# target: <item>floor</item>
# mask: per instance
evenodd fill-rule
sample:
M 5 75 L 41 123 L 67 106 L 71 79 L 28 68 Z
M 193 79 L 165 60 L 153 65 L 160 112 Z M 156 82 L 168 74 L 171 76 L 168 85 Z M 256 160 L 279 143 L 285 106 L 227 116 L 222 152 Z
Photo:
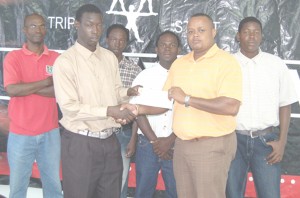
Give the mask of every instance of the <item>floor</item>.
M 30 187 L 28 188 L 27 197 L 32 198 L 43 198 L 42 194 L 42 190 L 43 189 L 39 188 Z M 9 193 L 9 186 L 7 185 L 0 185 L 0 198 L 1 196 L 1 195 L 5 197 L 8 197 Z

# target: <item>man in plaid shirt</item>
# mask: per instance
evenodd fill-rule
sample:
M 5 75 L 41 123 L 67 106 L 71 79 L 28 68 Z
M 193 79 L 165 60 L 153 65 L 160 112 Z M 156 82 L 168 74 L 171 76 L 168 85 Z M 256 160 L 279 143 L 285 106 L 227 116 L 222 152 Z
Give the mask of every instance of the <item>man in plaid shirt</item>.
M 110 26 L 107 30 L 106 35 L 106 41 L 109 50 L 113 52 L 116 56 L 119 62 L 119 66 L 121 79 L 124 87 L 128 88 L 131 87 L 133 81 L 138 74 L 142 71 L 140 67 L 132 61 L 125 58 L 122 54 L 126 47 L 129 39 L 129 30 L 122 25 L 118 24 L 115 24 Z M 130 166 L 130 158 L 134 153 L 135 147 L 136 137 L 131 139 L 132 131 L 132 123 L 122 126 L 122 131 L 116 134 L 121 146 L 122 157 L 123 163 L 122 186 L 121 193 L 121 198 L 127 198 L 128 180 L 128 174 Z

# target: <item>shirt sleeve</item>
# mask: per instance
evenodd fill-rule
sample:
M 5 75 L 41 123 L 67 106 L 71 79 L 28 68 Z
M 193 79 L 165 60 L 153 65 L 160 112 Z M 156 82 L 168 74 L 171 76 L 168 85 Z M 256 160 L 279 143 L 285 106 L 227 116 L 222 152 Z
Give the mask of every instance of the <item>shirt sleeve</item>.
M 241 101 L 242 101 L 242 75 L 241 68 L 239 64 L 233 56 L 232 57 L 228 57 L 228 60 L 224 63 L 219 63 L 223 65 L 220 68 L 219 74 L 217 80 L 217 86 L 218 88 L 217 93 L 218 97 L 222 96 L 235 99 Z
M 290 73 L 288 68 L 285 63 L 281 60 L 280 59 L 281 64 L 280 65 L 280 86 L 279 101 L 279 105 L 280 107 L 284 106 L 289 105 L 297 101 L 297 97 L 295 87 L 291 79 Z
M 18 66 L 17 61 L 18 61 L 17 57 L 16 57 L 14 52 L 11 52 L 7 54 L 4 60 L 3 68 L 4 76 L 4 87 L 6 87 L 11 84 L 16 84 L 21 82 L 21 74 L 20 69 Z
M 75 74 L 74 70 L 72 69 L 74 66 L 70 60 L 67 57 L 61 56 L 56 59 L 54 64 L 54 68 L 53 77 L 55 92 L 56 98 L 64 117 L 68 117 L 69 121 L 88 120 L 92 120 L 103 119 L 107 118 L 107 107 L 102 107 L 92 106 L 89 104 L 83 104 L 79 101 L 79 97 L 78 93 L 76 89 Z

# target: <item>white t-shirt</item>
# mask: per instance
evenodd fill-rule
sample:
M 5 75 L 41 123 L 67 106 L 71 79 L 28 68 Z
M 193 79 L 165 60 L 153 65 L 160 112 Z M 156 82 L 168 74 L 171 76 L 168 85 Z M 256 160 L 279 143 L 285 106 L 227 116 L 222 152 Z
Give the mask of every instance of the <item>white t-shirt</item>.
M 168 75 L 168 71 L 164 68 L 158 63 L 153 66 L 153 67 L 143 70 L 135 79 L 132 84 L 132 86 L 139 85 L 143 86 L 143 88 L 148 89 L 158 90 L 162 90 Z M 172 126 L 173 114 L 172 110 L 168 110 L 168 111 L 162 114 L 158 115 L 147 115 L 150 125 L 155 133 L 157 137 L 165 137 L 169 136 L 172 132 Z M 138 134 L 143 134 L 139 128 L 138 130 Z

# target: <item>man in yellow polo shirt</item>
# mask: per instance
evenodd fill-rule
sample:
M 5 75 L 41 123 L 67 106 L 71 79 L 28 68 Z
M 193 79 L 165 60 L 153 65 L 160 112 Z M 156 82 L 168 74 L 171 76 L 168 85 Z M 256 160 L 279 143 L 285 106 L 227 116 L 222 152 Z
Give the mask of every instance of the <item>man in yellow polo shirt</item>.
M 172 64 L 164 89 L 168 92 L 168 97 L 174 99 L 174 107 L 173 130 L 177 137 L 175 144 L 174 158 L 173 161 L 177 192 L 179 198 L 221 198 L 225 197 L 225 191 L 228 172 L 230 164 L 235 155 L 237 145 L 236 136 L 234 132 L 236 125 L 235 117 L 238 112 L 242 95 L 242 77 L 241 70 L 237 62 L 233 56 L 217 47 L 214 40 L 216 33 L 211 17 L 205 14 L 200 13 L 192 16 L 189 20 L 187 28 L 188 43 L 193 51 L 177 60 Z M 138 114 L 155 114 L 165 110 L 147 106 L 137 105 Z
M 214 40 L 216 33 L 212 18 L 205 14 L 195 14 L 189 20 L 187 28 L 187 36 L 192 52 L 176 60 L 170 69 L 168 78 L 163 90 L 168 90 L 169 98 L 175 99 L 174 108 L 173 130 L 177 137 L 175 144 L 174 159 L 174 170 L 178 193 L 179 197 L 195 197 L 199 198 L 216 197 L 220 198 L 225 197 L 225 191 L 227 176 L 230 164 L 235 155 L 237 145 L 236 140 L 236 136 L 234 132 L 236 125 L 235 117 L 238 112 L 242 95 L 242 76 L 240 68 L 234 57 L 218 48 Z

